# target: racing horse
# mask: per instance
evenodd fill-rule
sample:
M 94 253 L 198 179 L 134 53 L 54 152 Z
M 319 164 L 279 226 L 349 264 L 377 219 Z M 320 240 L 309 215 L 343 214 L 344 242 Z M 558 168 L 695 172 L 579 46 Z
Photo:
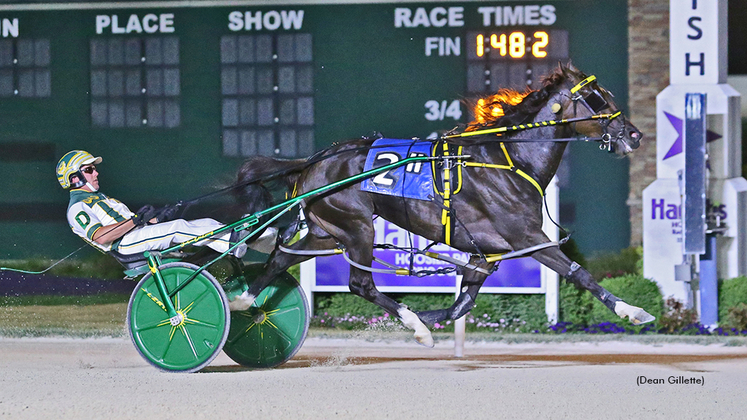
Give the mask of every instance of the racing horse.
M 589 291 L 613 312 L 635 324 L 649 322 L 655 319 L 643 309 L 627 304 L 599 285 L 586 269 L 570 259 L 542 231 L 543 192 L 554 175 L 569 141 L 597 139 L 603 147 L 624 156 L 639 147 L 642 135 L 617 108 L 610 93 L 596 83 L 595 76 L 587 76 L 570 64 L 561 64 L 545 78 L 541 89 L 521 93 L 503 89 L 498 94 L 478 101 L 475 111 L 476 120 L 467 125 L 463 132 L 441 136 L 449 143 L 460 145 L 465 160 L 478 163 L 462 168 L 463 184 L 458 195 L 428 201 L 361 192 L 360 183 L 345 185 L 303 203 L 309 233 L 284 251 L 278 246 L 266 262 L 266 270 L 231 307 L 245 310 L 277 274 L 311 257 L 309 250 L 324 250 L 341 246 L 351 262 L 349 285 L 350 291 L 379 306 L 413 330 L 416 342 L 432 348 L 434 341 L 426 324 L 462 317 L 474 306 L 478 291 L 499 260 L 485 256 L 526 250 L 526 254 L 553 270 L 577 287 Z M 463 273 L 462 288 L 455 304 L 445 309 L 416 313 L 377 290 L 370 269 L 373 258 L 374 237 L 373 216 L 377 215 L 431 241 L 445 242 L 442 220 L 445 204 L 456 221 L 447 244 L 472 256 Z M 336 144 L 306 160 L 283 160 L 260 156 L 247 159 L 238 171 L 236 185 L 241 186 L 239 197 L 251 213 L 271 205 L 271 179 L 300 194 L 361 173 L 374 138 L 362 138 Z M 513 132 L 502 127 L 513 127 Z

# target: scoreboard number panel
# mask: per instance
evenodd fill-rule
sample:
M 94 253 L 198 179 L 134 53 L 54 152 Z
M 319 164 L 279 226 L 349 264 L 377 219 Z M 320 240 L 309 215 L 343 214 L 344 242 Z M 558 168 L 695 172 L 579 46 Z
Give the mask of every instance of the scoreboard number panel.
M 288 157 L 307 156 L 314 152 L 314 91 L 312 34 L 307 33 L 239 35 L 225 35 L 220 38 L 223 145 L 224 156 L 250 156 L 259 155 Z
M 502 88 L 521 90 L 537 88 L 536 82 L 540 80 L 560 61 L 566 62 L 569 57 L 569 39 L 567 30 L 544 28 L 507 28 L 499 31 L 469 32 L 467 36 L 467 92 L 473 94 L 488 94 Z
M 337 139 L 378 131 L 394 137 L 425 136 L 467 121 L 472 115 L 462 100 L 508 88 L 519 90 L 536 88 L 538 81 L 560 61 L 567 61 L 573 51 L 580 65 L 595 58 L 597 45 L 619 45 L 614 32 L 625 35 L 626 21 L 605 20 L 603 32 L 587 23 L 598 21 L 599 13 L 613 15 L 626 8 L 625 0 L 616 0 L 593 6 L 564 1 L 526 2 L 500 2 L 404 3 L 344 0 L 327 3 L 316 1 L 290 3 L 238 1 L 231 5 L 163 1 L 151 7 L 146 1 L 123 10 L 105 3 L 71 3 L 68 10 L 58 5 L 37 6 L 11 5 L 0 7 L 0 98 L 50 98 L 66 107 L 81 108 L 78 94 L 53 83 L 61 78 L 83 78 L 88 91 L 85 117 L 93 132 L 127 130 L 127 135 L 158 137 L 169 131 L 199 137 L 186 115 L 196 114 L 188 108 L 211 99 L 210 105 L 218 108 L 209 121 L 198 121 L 220 144 L 222 158 L 240 158 L 257 154 L 290 158 L 306 156 Z M 7 106 L 11 112 L 34 110 L 35 106 Z M 193 72 L 197 66 L 211 71 Z M 196 41 L 210 48 L 194 47 Z M 590 42 L 589 32 L 599 35 Z

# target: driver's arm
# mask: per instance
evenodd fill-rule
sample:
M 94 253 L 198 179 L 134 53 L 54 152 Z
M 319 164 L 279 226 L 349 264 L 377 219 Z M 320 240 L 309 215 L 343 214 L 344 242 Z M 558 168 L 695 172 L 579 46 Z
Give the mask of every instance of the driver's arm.
M 123 236 L 135 227 L 134 223 L 131 218 L 127 220 L 98 228 L 92 235 L 92 240 L 97 243 L 104 245 L 112 242 L 122 237 Z

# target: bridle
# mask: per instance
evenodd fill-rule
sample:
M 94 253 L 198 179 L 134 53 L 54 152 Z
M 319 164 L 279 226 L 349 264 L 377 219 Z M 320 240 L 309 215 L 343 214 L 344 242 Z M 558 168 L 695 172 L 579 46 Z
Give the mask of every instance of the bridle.
M 530 142 L 534 141 L 549 142 L 590 141 L 601 141 L 600 150 L 607 150 L 613 153 L 613 137 L 608 130 L 612 121 L 622 115 L 622 111 L 612 109 L 613 113 L 602 113 L 604 109 L 612 107 L 596 89 L 586 89 L 582 92 L 583 88 L 595 81 L 596 77 L 592 75 L 583 80 L 570 89 L 570 95 L 562 94 L 572 100 L 574 117 L 560 120 L 552 120 L 486 129 L 463 132 L 459 133 L 449 132 L 443 135 L 440 139 L 451 139 L 491 134 L 498 134 L 557 125 L 573 124 L 575 133 L 579 134 L 575 128 L 576 123 L 585 121 L 598 120 L 602 128 L 602 134 L 599 138 L 577 136 L 570 138 L 538 139 L 522 139 L 504 138 L 500 141 L 509 142 Z M 580 102 L 593 113 L 585 117 L 577 117 L 577 107 Z M 625 121 L 616 135 L 615 140 L 622 140 L 625 134 Z
M 613 147 L 612 136 L 607 132 L 612 120 L 623 114 L 621 111 L 617 110 L 611 114 L 601 114 L 604 109 L 612 107 L 608 103 L 597 89 L 586 89 L 586 93 L 582 95 L 581 90 L 585 87 L 596 81 L 596 76 L 590 75 L 570 89 L 571 95 L 569 99 L 573 102 L 574 112 L 574 118 L 577 114 L 577 107 L 580 102 L 594 115 L 607 115 L 608 117 L 599 119 L 599 122 L 602 127 L 602 134 L 600 138 L 600 150 L 608 150 L 610 153 L 614 151 Z M 626 123 L 623 118 L 623 123 L 615 138 L 618 141 L 624 137 Z M 574 122 L 574 132 L 576 126 Z

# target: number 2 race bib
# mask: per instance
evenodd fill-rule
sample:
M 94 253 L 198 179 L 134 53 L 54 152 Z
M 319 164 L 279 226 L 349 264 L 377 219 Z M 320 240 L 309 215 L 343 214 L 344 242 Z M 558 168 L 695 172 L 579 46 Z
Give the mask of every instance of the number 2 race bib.
M 429 162 L 414 162 L 378 174 L 373 177 L 364 180 L 361 184 L 361 190 L 375 193 L 429 201 L 434 194 L 432 166 Z M 432 143 L 428 141 L 419 141 L 408 139 L 388 139 L 384 138 L 375 141 L 367 157 L 364 170 L 366 171 L 395 163 L 408 157 L 419 156 L 431 156 Z

